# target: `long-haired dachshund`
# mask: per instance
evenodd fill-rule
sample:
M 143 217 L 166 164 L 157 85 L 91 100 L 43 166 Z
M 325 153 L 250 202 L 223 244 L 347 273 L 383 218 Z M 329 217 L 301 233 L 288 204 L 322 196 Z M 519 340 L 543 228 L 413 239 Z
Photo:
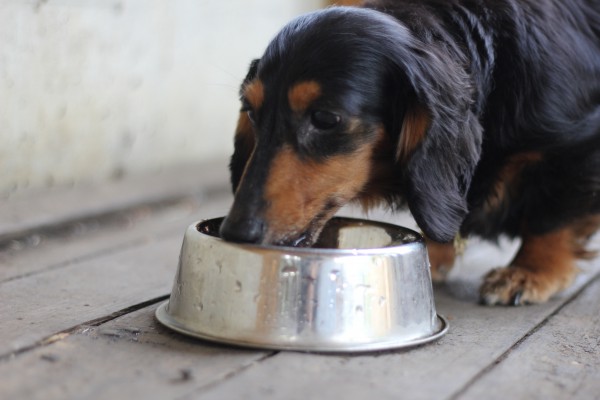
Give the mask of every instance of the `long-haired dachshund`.
M 495 269 L 486 276 L 479 293 L 486 304 L 521 304 L 542 302 L 570 284 L 576 272 L 575 260 L 592 255 L 584 246 L 600 225 L 600 0 L 383 0 L 370 2 L 361 7 L 333 7 L 302 16 L 285 26 L 251 67 L 241 87 L 241 109 L 230 168 L 235 201 L 220 229 L 221 237 L 232 241 L 303 246 L 313 245 L 326 221 L 345 203 L 357 201 L 368 207 L 384 202 L 395 208 L 407 205 L 429 242 L 433 276 L 437 276 L 453 262 L 454 252 L 451 242 L 456 235 L 475 235 L 492 240 L 501 235 L 522 238 L 522 246 L 508 267 Z

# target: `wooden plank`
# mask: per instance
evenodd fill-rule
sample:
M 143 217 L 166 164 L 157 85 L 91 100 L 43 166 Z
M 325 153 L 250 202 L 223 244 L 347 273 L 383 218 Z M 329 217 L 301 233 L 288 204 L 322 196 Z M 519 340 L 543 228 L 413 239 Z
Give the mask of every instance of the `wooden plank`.
M 51 270 L 22 279 L 8 281 L 0 284 L 0 313 L 2 320 L 0 327 L 0 355 L 26 348 L 46 337 L 81 323 L 108 315 L 114 312 L 142 302 L 169 294 L 177 264 L 178 254 L 181 243 L 181 234 L 173 234 L 118 252 L 67 265 L 63 268 Z
M 199 198 L 189 198 L 171 206 L 159 209 L 148 209 L 140 208 L 132 212 L 123 214 L 107 223 L 105 219 L 94 222 L 79 224 L 73 231 L 60 235 L 49 235 L 39 234 L 32 238 L 37 243 L 9 246 L 0 252 L 0 282 L 23 277 L 50 269 L 60 268 L 72 263 L 95 257 L 153 240 L 157 237 L 169 233 L 183 235 L 188 225 L 197 220 L 219 216 L 226 214 L 233 195 L 228 194 L 207 199 Z
M 7 272 L 14 274 L 13 279 L 0 283 L 0 313 L 2 320 L 0 327 L 0 355 L 26 348 L 46 337 L 89 320 L 99 318 L 135 304 L 170 293 L 176 269 L 180 246 L 186 227 L 199 219 L 224 215 L 231 201 L 231 194 L 202 203 L 192 210 L 192 216 L 181 215 L 169 222 L 169 214 L 161 218 L 151 218 L 130 232 L 106 231 L 93 240 L 83 238 L 73 241 L 68 246 L 60 241 L 34 251 L 26 251 L 2 262 L 8 263 Z M 28 274 L 22 275 L 25 270 Z
M 0 242 L 9 240 L 43 228 L 67 223 L 83 218 L 102 215 L 144 204 L 174 201 L 191 194 L 199 195 L 207 192 L 228 190 L 228 176 L 226 159 L 215 162 L 184 166 L 168 169 L 157 173 L 134 176 L 97 185 L 90 184 L 66 188 L 59 187 L 41 192 L 26 192 L 3 200 L 0 209 Z
M 594 399 L 600 398 L 600 280 L 597 279 L 589 289 L 549 319 L 547 323 L 512 350 L 502 361 L 491 368 L 458 398 L 463 399 Z
M 70 248 L 77 247 L 78 254 L 72 259 L 64 250 L 60 241 L 38 251 L 27 251 L 12 259 L 15 265 L 23 267 L 31 273 L 0 283 L 0 313 L 2 320 L 0 327 L 0 356 L 26 348 L 47 337 L 81 323 L 106 316 L 125 308 L 169 293 L 175 274 L 179 252 L 185 228 L 197 218 L 179 219 L 167 223 L 159 218 L 151 222 L 159 225 L 142 225 L 134 231 L 122 236 L 120 232 L 106 232 L 115 236 L 109 240 L 103 235 L 96 239 L 73 244 Z M 230 196 L 206 203 L 193 212 L 206 217 L 221 215 L 229 204 Z M 119 240 L 133 239 L 129 245 L 118 245 Z M 149 235 L 146 229 L 150 226 L 155 230 Z M 135 240 L 136 235 L 143 239 Z
M 167 331 L 153 319 L 155 305 L 97 327 L 85 327 L 57 342 L 18 356 L 11 360 L 0 363 L 0 399 L 14 399 L 45 400 L 74 398 L 81 399 L 158 399 L 175 398 L 222 382 L 274 353 L 229 348 L 204 344 Z

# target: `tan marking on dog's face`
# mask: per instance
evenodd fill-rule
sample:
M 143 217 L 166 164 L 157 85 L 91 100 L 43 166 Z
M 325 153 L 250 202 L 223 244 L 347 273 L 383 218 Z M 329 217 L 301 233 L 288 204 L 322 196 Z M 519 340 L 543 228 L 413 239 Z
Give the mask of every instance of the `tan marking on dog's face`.
M 236 137 L 244 137 L 251 138 L 253 141 L 254 135 L 254 131 L 252 125 L 252 123 L 249 118 L 247 112 L 240 112 L 235 133 Z
M 400 135 L 396 156 L 396 159 L 400 161 L 407 161 L 410 156 L 421 142 L 424 138 L 428 127 L 430 123 L 430 119 L 427 111 L 423 106 L 415 105 L 407 110 L 405 114 Z
M 243 91 L 245 97 L 250 104 L 254 110 L 260 109 L 264 101 L 264 86 L 261 80 L 255 79 L 246 85 Z
M 339 207 L 356 197 L 368 181 L 371 171 L 371 158 L 374 146 L 368 145 L 351 154 L 335 156 L 323 162 L 301 160 L 291 147 L 284 147 L 272 161 L 265 189 L 265 199 L 269 205 L 265 214 L 268 227 L 265 242 L 276 242 L 296 237 L 309 229 L 319 232 L 325 222 L 332 217 Z
M 288 99 L 291 109 L 295 112 L 304 112 L 310 105 L 314 101 L 321 96 L 321 87 L 316 81 L 305 81 L 294 85 L 288 92 Z

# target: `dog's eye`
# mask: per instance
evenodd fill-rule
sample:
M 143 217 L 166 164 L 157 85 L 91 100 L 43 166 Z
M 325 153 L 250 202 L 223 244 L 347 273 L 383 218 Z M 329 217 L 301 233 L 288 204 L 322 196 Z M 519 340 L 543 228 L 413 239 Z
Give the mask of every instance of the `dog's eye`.
M 247 113 L 247 115 L 251 122 L 254 124 L 256 123 L 256 116 L 254 111 L 252 110 L 248 110 Z
M 242 106 L 240 112 L 246 112 L 247 116 L 254 125 L 256 122 L 256 115 L 254 111 L 252 109 L 249 103 L 244 99 L 242 99 Z
M 342 118 L 338 115 L 327 111 L 314 111 L 311 115 L 311 121 L 312 125 L 318 129 L 326 130 L 331 129 L 337 126 Z

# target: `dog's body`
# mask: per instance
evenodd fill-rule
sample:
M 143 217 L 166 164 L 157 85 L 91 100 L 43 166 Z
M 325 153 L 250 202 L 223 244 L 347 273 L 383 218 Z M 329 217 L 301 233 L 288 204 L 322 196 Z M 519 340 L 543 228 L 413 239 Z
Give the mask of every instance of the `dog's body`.
M 574 275 L 576 258 L 590 255 L 583 246 L 600 225 L 600 0 L 383 0 L 367 3 L 364 8 L 332 8 L 303 16 L 286 26 L 272 42 L 261 59 L 253 63 L 241 91 L 243 105 L 231 165 L 235 202 L 220 231 L 224 238 L 237 241 L 310 246 L 315 241 L 324 223 L 345 203 L 356 200 L 369 207 L 383 200 L 394 207 L 407 206 L 430 241 L 430 254 L 434 275 L 453 259 L 450 242 L 458 233 L 494 239 L 503 234 L 523 238 L 522 246 L 509 268 L 494 269 L 486 278 L 480 294 L 487 304 L 515 304 L 544 301 L 569 284 Z

